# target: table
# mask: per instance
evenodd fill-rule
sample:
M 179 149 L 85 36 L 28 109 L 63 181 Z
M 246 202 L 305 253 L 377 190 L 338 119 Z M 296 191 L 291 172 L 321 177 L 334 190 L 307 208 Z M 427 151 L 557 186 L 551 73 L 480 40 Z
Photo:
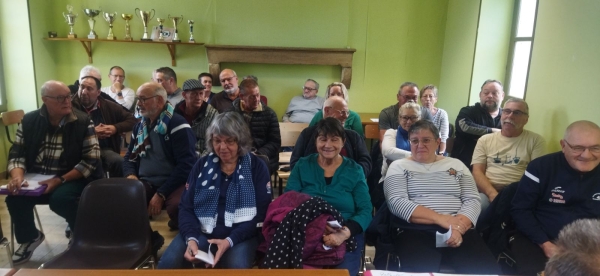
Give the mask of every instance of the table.
M 378 122 L 374 122 L 370 119 L 378 119 L 379 117 L 379 113 L 358 113 L 360 117 L 363 127 L 366 125 L 378 125 Z
M 282 275 L 291 276 L 349 276 L 348 270 L 326 269 L 308 270 L 278 269 L 269 270 L 265 269 L 191 269 L 169 270 L 81 270 L 59 269 L 20 269 L 15 275 L 35 276 L 39 275 L 48 276 L 81 276 L 85 276 L 126 275 L 141 275 L 162 276 L 171 275 L 186 276 L 190 275 L 199 276 L 207 275 L 232 276 L 244 275 L 255 276 L 278 276 Z

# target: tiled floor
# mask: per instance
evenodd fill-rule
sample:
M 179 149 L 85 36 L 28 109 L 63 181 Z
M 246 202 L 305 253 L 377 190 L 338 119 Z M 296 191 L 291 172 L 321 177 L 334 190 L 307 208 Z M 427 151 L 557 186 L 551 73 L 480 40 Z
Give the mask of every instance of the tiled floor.
M 49 209 L 48 205 L 38 205 L 37 208 L 42 223 L 43 231 L 46 236 L 45 241 L 35 250 L 31 259 L 29 262 L 16 266 L 16 268 L 37 268 L 43 263 L 48 261 L 65 250 L 69 241 L 65 236 L 65 229 L 67 224 L 64 220 Z M 177 235 L 178 231 L 170 231 L 167 222 L 169 220 L 165 210 L 160 215 L 151 220 L 151 226 L 153 230 L 159 231 L 161 235 L 165 238 L 165 244 L 158 253 L 159 258 L 175 236 Z M 0 218 L 2 227 L 2 231 L 6 237 L 10 240 L 10 217 L 5 202 L 5 196 L 0 196 Z M 10 268 L 9 257 L 4 249 L 0 249 L 0 268 Z M 367 247 L 367 256 L 374 257 L 374 247 Z M 0 185 L 6 184 L 6 180 L 0 180 Z

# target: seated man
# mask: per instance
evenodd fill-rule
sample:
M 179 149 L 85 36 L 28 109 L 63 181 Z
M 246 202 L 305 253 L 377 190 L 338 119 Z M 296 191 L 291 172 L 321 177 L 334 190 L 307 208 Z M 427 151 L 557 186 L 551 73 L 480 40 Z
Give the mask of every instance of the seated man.
M 109 72 L 109 78 L 111 82 L 111 85 L 106 87 L 101 88 L 102 92 L 109 96 L 126 109 L 128 110 L 132 110 L 135 96 L 135 92 L 133 89 L 124 86 L 125 74 L 124 69 L 118 66 L 113 66 Z
M 44 234 L 35 228 L 33 209 L 36 204 L 49 204 L 51 209 L 66 220 L 70 228 L 74 230 L 79 198 L 85 186 L 91 181 L 102 177 L 102 169 L 100 161 L 100 150 L 94 130 L 93 123 L 88 115 L 71 107 L 71 100 L 69 88 L 63 83 L 56 81 L 48 81 L 41 87 L 41 92 L 43 104 L 40 109 L 27 113 L 17 131 L 15 142 L 10 149 L 8 163 L 8 170 L 12 179 L 6 188 L 13 193 L 6 197 L 6 202 L 13 225 L 17 242 L 22 245 L 17 249 L 12 257 L 14 264 L 20 264 L 28 261 L 31 257 L 33 252 L 45 238 Z M 30 173 L 47 175 L 49 179 L 39 182 L 48 186 L 42 196 L 17 196 L 25 179 L 25 172 Z
M 188 176 L 196 160 L 194 148 L 196 140 L 190 127 L 182 116 L 174 113 L 174 108 L 167 100 L 167 92 L 159 83 L 145 83 L 139 87 L 136 93 L 138 100 L 137 106 L 142 117 L 142 121 L 135 125 L 128 150 L 124 157 L 123 170 L 125 176 L 130 179 L 140 179 L 146 187 L 148 204 L 148 212 L 150 216 L 158 215 L 165 205 L 170 220 L 168 224 L 171 229 L 176 229 L 178 225 L 178 207 L 185 185 Z
M 162 85 L 165 90 L 167 94 L 167 100 L 170 104 L 174 106 L 183 100 L 182 89 L 178 87 L 177 80 L 177 76 L 175 72 L 172 68 L 168 67 L 162 67 L 155 70 L 153 74 L 153 80 L 158 83 Z
M 184 81 L 183 88 L 183 94 L 184 100 L 175 106 L 175 113 L 183 116 L 191 127 L 197 139 L 195 150 L 199 156 L 203 156 L 206 152 L 206 142 L 205 138 L 206 130 L 211 123 L 213 119 L 218 113 L 212 106 L 205 101 L 205 87 L 198 80 L 192 79 Z
M 73 99 L 73 107 L 85 112 L 89 115 L 94 123 L 96 134 L 98 138 L 101 151 L 101 155 L 104 171 L 109 172 L 109 177 L 123 177 L 123 172 L 122 166 L 123 160 L 120 154 L 121 134 L 132 130 L 137 121 L 130 112 L 126 111 L 118 104 L 111 102 L 100 97 L 100 93 L 101 82 L 97 78 L 90 76 L 84 76 L 81 80 L 79 92 Z
M 220 113 L 231 111 L 233 108 L 232 104 L 238 98 L 240 93 L 238 83 L 238 78 L 236 72 L 230 69 L 223 69 L 219 76 L 220 80 L 223 90 L 212 97 L 210 104 Z
M 371 159 L 364 140 L 359 134 L 352 130 L 345 129 L 346 136 L 346 140 L 340 154 L 349 158 L 355 161 L 363 168 L 365 175 L 368 175 L 371 170 Z M 300 158 L 317 152 L 316 143 L 316 135 L 315 131 L 317 126 L 312 126 L 303 130 L 298 138 L 290 159 L 290 168 L 292 169 Z M 332 117 L 338 120 L 343 126 L 348 114 L 348 108 L 344 98 L 333 96 L 325 101 L 323 112 L 325 118 Z
M 489 204 L 506 185 L 519 181 L 523 175 L 528 164 L 537 157 L 544 155 L 545 147 L 545 140 L 538 134 L 524 129 L 529 117 L 529 111 L 527 103 L 523 100 L 515 98 L 507 100 L 501 113 L 501 131 L 482 136 L 478 141 L 475 148 L 471 164 L 474 178 L 481 196 L 482 212 L 486 209 Z
M 554 242 L 558 236 L 560 230 L 566 225 L 578 219 L 587 218 L 600 218 L 600 127 L 592 122 L 588 121 L 577 121 L 568 126 L 565 132 L 564 137 L 560 142 L 563 151 L 546 155 L 531 161 L 522 178 L 512 202 L 511 215 L 519 232 L 510 243 L 516 263 L 518 275 L 536 273 L 544 269 L 544 265 L 549 258 L 556 254 L 557 247 Z
M 295 96 L 290 102 L 283 118 L 283 122 L 302 123 L 310 123 L 310 122 L 318 111 L 322 109 L 325 100 L 321 97 L 317 96 L 319 85 L 315 80 L 309 79 L 305 82 L 303 89 L 303 96 Z
M 204 101 L 210 104 L 212 97 L 217 94 L 213 92 L 212 93 L 213 76 L 208 73 L 204 72 L 200 74 L 199 73 L 198 79 L 202 84 L 205 88 L 204 93 Z
M 600 266 L 597 265 L 600 263 L 600 220 L 596 219 L 580 219 L 566 226 L 561 230 L 556 244 L 558 249 L 556 254 L 549 260 L 545 267 L 544 276 L 553 276 L 574 275 L 578 276 L 591 275 L 600 275 Z
M 274 110 L 267 106 L 262 104 L 260 100 L 260 89 L 257 82 L 252 79 L 246 79 L 240 83 L 239 88 L 240 97 L 233 102 L 233 112 L 237 112 L 241 114 L 249 126 L 253 142 L 253 146 L 256 150 L 254 153 L 267 156 L 269 160 L 269 172 L 273 172 L 277 170 L 279 162 L 279 155 L 281 140 L 278 118 Z

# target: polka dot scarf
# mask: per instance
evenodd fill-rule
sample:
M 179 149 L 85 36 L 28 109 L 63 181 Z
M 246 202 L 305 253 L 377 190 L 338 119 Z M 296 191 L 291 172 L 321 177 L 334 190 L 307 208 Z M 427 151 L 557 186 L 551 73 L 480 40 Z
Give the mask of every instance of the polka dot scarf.
M 252 180 L 250 152 L 244 156 L 238 159 L 237 168 L 232 176 L 231 181 L 227 190 L 224 220 L 225 226 L 232 227 L 233 223 L 238 223 L 252 220 L 257 213 L 255 193 L 254 186 Z M 210 153 L 196 181 L 196 187 L 194 193 L 194 212 L 198 219 L 201 225 L 201 230 L 205 233 L 211 234 L 216 225 L 217 217 L 217 208 L 220 190 L 220 185 L 222 181 L 222 172 L 220 166 L 220 159 L 216 154 Z

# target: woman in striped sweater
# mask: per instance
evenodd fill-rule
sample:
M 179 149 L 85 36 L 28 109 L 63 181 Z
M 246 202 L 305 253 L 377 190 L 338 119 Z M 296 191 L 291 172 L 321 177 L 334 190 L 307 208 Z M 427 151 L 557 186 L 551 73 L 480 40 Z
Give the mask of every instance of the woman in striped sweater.
M 466 166 L 457 159 L 436 155 L 436 150 L 440 144 L 439 132 L 431 121 L 421 120 L 413 124 L 408 131 L 412 157 L 397 160 L 390 165 L 384 183 L 384 190 L 387 203 L 391 213 L 398 218 L 393 226 L 401 229 L 393 238 L 397 254 L 400 259 L 401 270 L 411 272 L 438 272 L 442 258 L 447 259 L 458 273 L 496 274 L 500 272 L 493 256 L 473 227 L 477 220 L 480 210 L 480 204 L 474 179 Z M 436 246 L 436 232 L 447 232 L 451 232 L 450 237 L 440 247 Z

